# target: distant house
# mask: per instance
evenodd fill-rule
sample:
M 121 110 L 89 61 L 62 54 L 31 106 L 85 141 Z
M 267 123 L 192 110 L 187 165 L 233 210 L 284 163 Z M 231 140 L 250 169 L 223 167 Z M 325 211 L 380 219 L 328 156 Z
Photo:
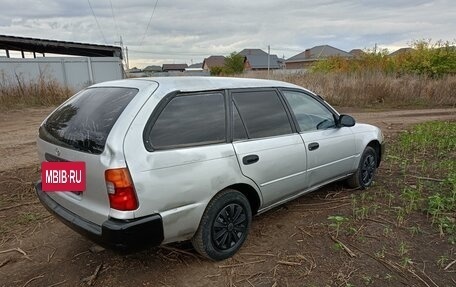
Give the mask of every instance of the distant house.
M 351 49 L 353 50 L 349 51 L 349 55 L 350 54 L 354 57 L 356 57 L 354 58 L 360 57 L 366 54 L 363 50 L 359 49 Z
M 245 66 L 245 70 L 268 70 L 268 53 L 260 49 L 245 49 L 238 53 L 238 54 L 242 55 L 246 57 Z M 269 69 L 281 69 L 280 61 L 277 55 L 271 54 L 269 57 Z
M 401 48 L 389 54 L 388 56 L 393 57 L 406 54 L 411 52 L 415 51 L 415 49 L 408 47 L 404 47 L 406 48 Z
M 126 72 L 129 73 L 141 73 L 142 71 L 142 70 L 136 67 L 134 67 L 132 68 L 127 70 Z
M 126 70 L 126 73 L 127 77 L 131 78 L 144 77 L 148 75 L 147 73 L 143 72 L 144 71 L 136 67 L 133 67 L 133 68 Z
M 160 66 L 154 65 L 150 65 L 152 66 L 148 66 L 142 70 L 144 71 L 142 72 L 151 73 L 162 72 L 162 67 Z
M 208 71 L 209 71 L 214 67 L 223 67 L 225 62 L 225 57 L 216 55 L 217 56 L 211 56 L 209 57 L 204 59 L 202 66 L 203 70 Z
M 285 61 L 286 65 L 286 69 L 304 69 L 310 67 L 314 63 L 319 60 L 331 57 L 337 56 L 347 58 L 353 58 L 352 55 L 344 51 L 329 45 L 320 45 L 306 50 L 290 58 Z
M 189 66 L 185 69 L 185 71 L 193 74 L 195 73 L 199 73 L 203 71 L 203 67 L 202 69 L 203 63 L 195 63 L 197 64 L 193 64 Z
M 280 69 L 285 69 L 285 59 L 283 58 L 278 58 L 278 63 L 280 67 Z
M 203 67 L 203 63 L 194 63 L 196 64 L 192 64 L 188 66 L 188 69 L 202 69 Z
M 163 64 L 162 67 L 162 71 L 165 72 L 175 71 L 184 72 L 185 70 L 188 66 L 187 64 Z

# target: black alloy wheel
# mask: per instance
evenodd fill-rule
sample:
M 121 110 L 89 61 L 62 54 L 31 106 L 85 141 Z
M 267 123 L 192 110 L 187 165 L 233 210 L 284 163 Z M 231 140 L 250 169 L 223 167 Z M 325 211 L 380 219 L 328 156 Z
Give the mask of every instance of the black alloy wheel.
M 214 246 L 218 249 L 223 251 L 228 250 L 234 247 L 241 242 L 246 235 L 248 226 L 247 221 L 246 210 L 240 205 L 236 203 L 228 205 L 221 210 L 217 215 L 214 221 L 212 228 L 212 238 Z
M 370 186 L 373 180 L 375 174 L 376 168 L 377 163 L 376 162 L 375 154 L 368 154 L 364 159 L 362 163 L 361 172 L 361 180 L 362 186 Z
M 214 196 L 207 206 L 201 219 L 198 229 L 192 239 L 192 243 L 196 251 L 207 258 L 218 261 L 228 258 L 234 255 L 242 246 L 247 237 L 250 227 L 252 219 L 252 212 L 250 203 L 244 194 L 236 190 L 230 189 L 225 189 Z
M 364 189 L 370 187 L 373 183 L 377 167 L 377 154 L 375 150 L 371 147 L 367 146 L 361 156 L 358 168 L 354 174 L 347 180 L 348 185 L 352 188 L 359 188 Z

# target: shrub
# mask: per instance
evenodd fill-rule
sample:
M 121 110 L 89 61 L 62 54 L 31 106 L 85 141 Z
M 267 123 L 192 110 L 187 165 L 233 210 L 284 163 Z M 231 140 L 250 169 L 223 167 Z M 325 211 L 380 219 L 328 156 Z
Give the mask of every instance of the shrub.
M 221 75 L 223 71 L 223 67 L 219 66 L 215 66 L 215 67 L 210 68 L 210 75 L 213 76 L 219 76 Z
M 423 41 L 417 41 L 412 44 L 414 50 L 403 55 L 403 57 L 398 57 L 396 60 L 397 69 L 407 73 L 409 73 L 432 76 L 432 77 L 441 76 L 445 74 L 456 74 L 456 46 L 451 46 L 450 42 L 439 41 L 433 44 L 430 40 L 426 41 L 422 40 Z
M 236 52 L 232 52 L 230 55 L 225 58 L 225 61 L 223 69 L 223 74 L 228 75 L 241 74 L 244 70 L 244 56 L 240 55 Z
M 421 40 L 413 42 L 410 50 L 398 54 L 394 56 L 389 55 L 388 50 L 369 49 L 363 54 L 351 59 L 339 57 L 330 57 L 326 59 L 320 60 L 313 65 L 311 71 L 319 73 L 337 72 L 348 73 L 382 73 L 400 76 L 405 74 L 422 75 L 430 77 L 441 77 L 447 74 L 456 74 L 456 48 L 453 43 L 440 41 L 434 43 L 430 40 Z

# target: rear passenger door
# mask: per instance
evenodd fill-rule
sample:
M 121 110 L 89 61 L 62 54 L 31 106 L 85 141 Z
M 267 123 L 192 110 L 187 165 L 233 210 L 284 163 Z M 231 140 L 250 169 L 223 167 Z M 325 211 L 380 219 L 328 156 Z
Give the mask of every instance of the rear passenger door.
M 322 184 L 336 178 L 344 176 L 353 171 L 355 156 L 355 147 L 354 136 L 350 127 L 337 127 L 336 116 L 323 102 L 308 94 L 300 91 L 290 90 L 284 90 L 282 92 L 295 118 L 300 131 L 301 136 L 307 149 L 307 169 L 308 183 L 309 187 Z
M 231 91 L 231 108 L 233 123 L 232 135 L 234 148 L 243 174 L 253 180 L 259 187 L 262 193 L 264 207 L 291 196 L 305 187 L 306 177 L 306 151 L 301 138 L 294 128 L 291 122 L 291 115 L 287 113 L 283 101 L 275 89 L 263 89 L 259 90 L 248 89 Z
M 168 226 L 166 220 L 176 219 L 181 213 L 186 215 L 179 218 L 183 230 L 190 234 L 196 230 L 195 219 L 201 216 L 200 212 L 214 194 L 232 183 L 232 179 L 238 176 L 239 166 L 231 143 L 227 139 L 226 99 L 223 91 L 181 93 L 168 95 L 153 112 L 146 127 L 142 130 L 143 121 L 140 121 L 139 128 L 130 128 L 129 135 L 125 139 L 125 155 L 140 203 L 140 208 L 134 212 L 137 217 L 148 215 L 152 210 L 173 216 L 164 217 L 164 226 Z M 165 228 L 165 237 L 170 234 L 179 231 Z M 151 115 L 146 110 L 145 115 Z M 180 236 L 186 235 L 181 232 Z

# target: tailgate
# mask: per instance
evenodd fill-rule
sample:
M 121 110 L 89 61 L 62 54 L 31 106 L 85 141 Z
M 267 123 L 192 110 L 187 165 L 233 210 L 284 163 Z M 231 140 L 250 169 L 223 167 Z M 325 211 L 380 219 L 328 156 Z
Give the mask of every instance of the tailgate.
M 44 141 L 38 137 L 37 142 L 38 151 L 40 162 L 47 161 L 84 161 L 86 164 L 86 190 L 83 192 L 48 192 L 48 195 L 55 201 L 63 207 L 87 220 L 99 225 L 108 219 L 110 208 L 108 195 L 104 175 L 106 168 L 100 160 L 100 155 L 89 154 L 61 147 Z

